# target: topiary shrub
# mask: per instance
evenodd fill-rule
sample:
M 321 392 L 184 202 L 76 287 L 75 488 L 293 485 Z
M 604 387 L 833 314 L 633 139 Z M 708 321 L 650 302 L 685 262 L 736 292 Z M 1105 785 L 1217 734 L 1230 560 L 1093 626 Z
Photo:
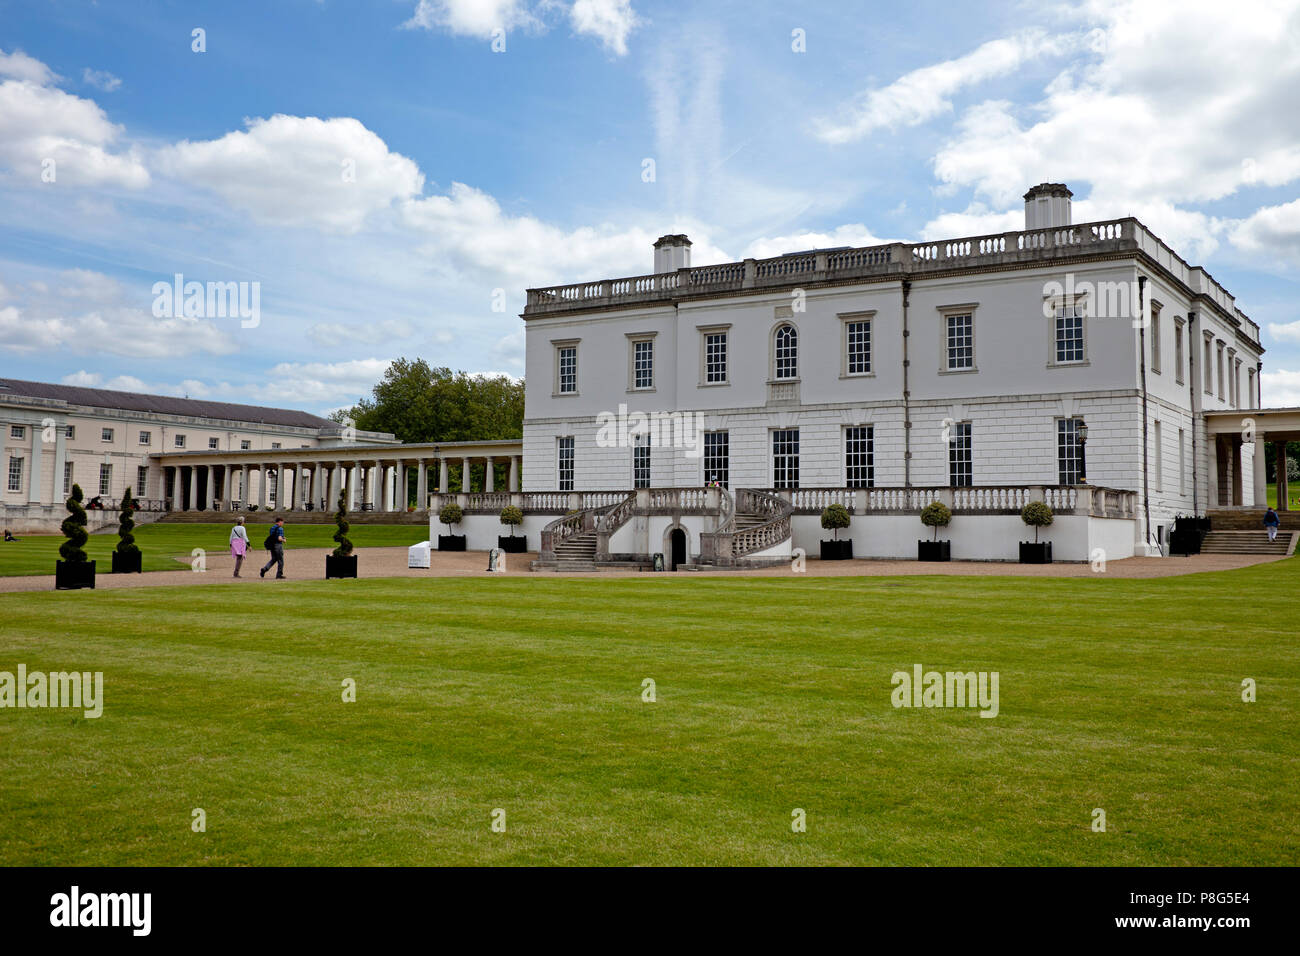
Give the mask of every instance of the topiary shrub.
M 88 561 L 86 553 L 83 549 L 88 539 L 86 530 L 87 518 L 86 512 L 81 503 L 84 499 L 84 493 L 78 484 L 74 484 L 71 496 L 67 499 L 66 506 L 69 516 L 61 524 L 61 531 L 67 539 L 59 548 L 59 552 L 64 561 L 73 564 L 82 564 Z
M 1035 538 L 1035 543 L 1038 543 L 1038 529 L 1052 524 L 1054 519 L 1053 510 L 1043 501 L 1031 501 L 1022 508 L 1021 517 L 1023 523 L 1034 528 Z
M 504 525 L 510 527 L 510 536 L 514 537 L 514 528 L 523 523 L 524 517 L 522 510 L 515 506 L 507 506 L 500 512 L 500 522 Z
M 821 528 L 832 531 L 834 540 L 838 540 L 838 530 L 849 527 L 851 520 L 851 515 L 845 506 L 837 502 L 828 506 L 821 514 Z
M 135 542 L 132 532 L 135 525 L 132 515 L 138 508 L 128 487 L 124 492 L 120 504 L 119 533 L 119 541 L 115 549 L 119 554 L 132 555 L 139 553 L 139 549 Z
M 347 536 L 350 525 L 347 520 L 346 492 L 341 492 L 338 501 L 338 509 L 335 515 L 337 529 L 332 539 L 338 543 L 332 553 L 336 557 L 345 557 L 353 553 L 353 545 Z
M 922 524 L 934 529 L 934 540 L 937 540 L 937 531 L 939 527 L 947 527 L 952 519 L 952 511 L 941 502 L 935 501 L 926 506 L 922 511 L 920 516 Z
M 446 525 L 450 535 L 452 526 L 460 522 L 463 517 L 463 511 L 460 506 L 454 503 L 450 503 L 442 507 L 439 513 L 439 518 L 440 522 Z

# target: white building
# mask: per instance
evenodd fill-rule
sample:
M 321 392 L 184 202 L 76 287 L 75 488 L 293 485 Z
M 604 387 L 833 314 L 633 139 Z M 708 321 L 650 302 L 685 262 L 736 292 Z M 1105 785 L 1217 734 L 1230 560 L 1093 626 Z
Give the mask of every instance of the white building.
M 713 478 L 729 489 L 765 490 L 787 503 L 793 538 L 736 544 L 709 540 L 710 530 L 734 531 L 725 514 L 685 522 L 632 505 L 617 529 L 598 511 L 583 529 L 569 526 L 556 540 L 605 532 L 597 554 L 641 556 L 684 544 L 689 555 L 780 556 L 794 546 L 815 550 L 824 504 L 841 500 L 857 515 L 851 531 L 857 556 L 915 556 L 919 507 L 936 498 L 953 506 L 952 557 L 1011 558 L 1025 530 L 1016 516 L 1025 500 L 1045 497 L 1059 515 L 1050 531 L 1058 558 L 1085 559 L 1098 546 L 1112 556 L 1132 555 L 1147 536 L 1158 547 L 1175 515 L 1263 500 L 1263 458 L 1253 461 L 1253 444 L 1220 432 L 1208 443 L 1204 413 L 1259 408 L 1260 329 L 1204 269 L 1190 265 L 1134 218 L 1073 225 L 1067 187 L 1045 183 L 1027 192 L 1025 231 L 945 241 L 815 251 L 693 268 L 686 236 L 663 236 L 655 245 L 653 274 L 528 290 L 523 489 L 583 492 L 702 487 Z M 641 414 L 649 425 L 672 425 L 677 434 L 636 437 Z M 611 420 L 632 426 L 625 441 Z

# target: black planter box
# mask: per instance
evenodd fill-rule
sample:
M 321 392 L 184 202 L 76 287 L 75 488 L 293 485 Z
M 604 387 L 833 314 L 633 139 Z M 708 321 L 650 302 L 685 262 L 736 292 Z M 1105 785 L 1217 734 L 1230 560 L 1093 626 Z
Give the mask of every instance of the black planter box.
M 525 553 L 527 549 L 526 546 L 526 536 L 498 536 L 498 546 L 504 553 Z
M 1052 563 L 1052 542 L 1019 542 L 1019 563 L 1026 564 L 1043 564 Z
M 111 554 L 111 573 L 115 574 L 128 573 L 142 573 L 142 551 L 126 554 L 114 551 Z
M 821 540 L 820 545 L 820 560 L 842 560 L 853 559 L 853 540 Z
M 338 556 L 326 554 L 326 579 L 339 578 L 357 578 L 357 555 Z
M 918 540 L 918 561 L 941 562 L 951 560 L 951 540 L 928 541 Z
M 466 535 L 438 535 L 438 551 L 466 551 Z
M 63 561 L 56 561 L 56 589 L 95 589 L 96 562 L 92 561 L 77 563 L 71 563 Z
M 1169 545 L 1171 555 L 1180 555 L 1187 556 L 1201 553 L 1203 543 L 1206 533 L 1196 528 L 1190 528 L 1184 529 L 1176 527 L 1170 532 Z

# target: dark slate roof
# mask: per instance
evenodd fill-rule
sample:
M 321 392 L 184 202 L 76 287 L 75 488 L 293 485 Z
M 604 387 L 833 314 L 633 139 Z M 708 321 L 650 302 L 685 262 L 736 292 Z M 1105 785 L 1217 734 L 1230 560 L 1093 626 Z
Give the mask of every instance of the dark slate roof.
M 0 396 L 6 395 L 60 401 L 75 405 L 172 415 L 198 417 L 314 429 L 334 425 L 332 421 L 304 411 L 200 400 L 0 378 Z

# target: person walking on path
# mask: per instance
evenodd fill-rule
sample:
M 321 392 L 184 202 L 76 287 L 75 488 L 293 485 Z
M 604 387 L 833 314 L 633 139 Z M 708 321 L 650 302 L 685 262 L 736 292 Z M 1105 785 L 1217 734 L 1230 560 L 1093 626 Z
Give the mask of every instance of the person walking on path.
M 276 517 L 275 522 L 271 528 L 266 541 L 266 546 L 270 554 L 270 558 L 265 566 L 260 570 L 260 574 L 263 578 L 271 567 L 278 565 L 276 579 L 284 579 L 284 546 L 286 538 L 284 528 L 284 518 Z
M 250 549 L 250 544 L 244 522 L 244 518 L 239 516 L 231 530 L 229 540 L 230 549 L 235 561 L 233 578 L 240 578 L 240 569 L 245 556 Z
M 1263 522 L 1268 532 L 1269 541 L 1275 541 L 1280 524 L 1280 518 L 1273 508 L 1269 507 L 1266 511 Z

